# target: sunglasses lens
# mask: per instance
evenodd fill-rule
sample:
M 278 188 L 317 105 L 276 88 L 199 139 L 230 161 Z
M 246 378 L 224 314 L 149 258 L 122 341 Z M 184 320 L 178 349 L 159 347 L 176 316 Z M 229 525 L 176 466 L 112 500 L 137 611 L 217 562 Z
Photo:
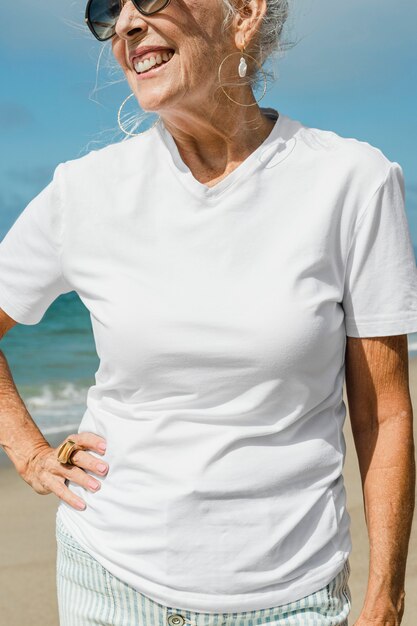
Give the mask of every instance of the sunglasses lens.
M 121 6 L 120 0 L 91 0 L 89 5 L 87 18 L 98 39 L 103 41 L 108 39 L 114 35 L 116 22 L 120 14 Z M 167 5 L 169 0 L 133 0 L 134 5 L 144 14 L 150 15 L 162 9 Z
M 137 0 L 133 3 L 140 6 L 140 10 L 145 14 L 151 14 L 156 12 L 162 9 L 167 4 L 167 0 Z
M 99 39 L 104 41 L 114 35 L 116 22 L 120 14 L 120 0 L 92 0 L 89 6 L 88 15 L 88 19 L 95 33 Z

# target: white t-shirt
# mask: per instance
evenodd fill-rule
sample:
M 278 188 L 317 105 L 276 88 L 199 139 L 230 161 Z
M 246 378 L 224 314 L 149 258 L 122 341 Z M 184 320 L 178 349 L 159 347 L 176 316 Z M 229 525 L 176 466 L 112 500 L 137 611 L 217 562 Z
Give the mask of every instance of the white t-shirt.
M 57 513 L 80 544 L 116 577 L 162 604 L 203 612 L 231 612 L 266 608 L 297 600 L 327 584 L 342 568 L 351 550 L 350 524 L 342 472 L 345 452 L 343 430 L 346 408 L 342 398 L 346 337 L 370 337 L 417 332 L 417 271 L 404 204 L 404 181 L 401 167 L 368 143 L 304 125 L 281 113 L 270 135 L 239 167 L 211 188 L 197 181 L 183 161 L 173 139 L 161 122 L 146 133 L 59 164 L 52 180 L 26 207 L 0 245 L 0 307 L 22 324 L 36 324 L 57 295 L 75 290 L 89 311 L 100 363 L 79 430 L 97 433 L 107 439 L 109 472 L 96 494 L 70 481 L 69 488 L 88 503 L 81 512 L 60 501 Z

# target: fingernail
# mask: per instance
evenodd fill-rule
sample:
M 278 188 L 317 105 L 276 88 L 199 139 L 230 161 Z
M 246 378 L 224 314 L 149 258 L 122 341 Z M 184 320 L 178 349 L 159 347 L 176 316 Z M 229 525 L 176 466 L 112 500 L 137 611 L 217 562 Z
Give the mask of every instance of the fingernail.
M 100 443 L 98 446 L 100 450 L 105 451 L 106 451 L 106 443 Z
M 84 510 L 86 508 L 86 504 L 83 502 L 76 502 L 76 507 L 81 510 Z
M 101 464 L 101 463 L 97 465 L 97 467 L 99 471 L 103 471 L 104 472 L 107 468 L 105 464 Z

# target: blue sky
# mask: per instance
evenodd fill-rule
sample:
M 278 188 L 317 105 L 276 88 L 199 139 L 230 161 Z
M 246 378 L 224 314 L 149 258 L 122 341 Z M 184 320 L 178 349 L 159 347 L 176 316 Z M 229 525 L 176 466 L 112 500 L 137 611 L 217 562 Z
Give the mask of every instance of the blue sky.
M 413 242 L 417 247 L 417 123 L 416 119 L 417 85 L 417 3 L 413 0 L 398 0 L 394 3 L 383 0 L 350 0 L 349 4 L 330 0 L 290 0 L 290 16 L 286 26 L 285 39 L 298 42 L 274 63 L 276 81 L 270 85 L 262 104 L 272 106 L 310 126 L 334 130 L 341 135 L 367 141 L 381 149 L 389 159 L 400 163 L 405 174 L 407 211 Z M 117 109 L 130 91 L 123 74 L 115 65 L 109 42 L 102 44 L 95 40 L 84 23 L 85 3 L 78 0 L 59 2 L 48 0 L 21 0 L 4 4 L 2 36 L 0 42 L 0 67 L 2 86 L 0 98 L 0 130 L 3 149 L 0 165 L 0 237 L 28 201 L 49 182 L 54 168 L 59 162 L 80 156 L 92 149 L 121 139 L 122 135 L 117 125 Z M 134 112 L 133 97 L 127 112 Z

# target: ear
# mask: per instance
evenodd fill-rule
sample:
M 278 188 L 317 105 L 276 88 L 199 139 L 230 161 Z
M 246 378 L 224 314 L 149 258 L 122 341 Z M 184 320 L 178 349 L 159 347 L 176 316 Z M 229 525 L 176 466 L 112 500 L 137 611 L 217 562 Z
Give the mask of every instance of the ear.
M 236 0 L 237 13 L 234 20 L 235 36 L 235 43 L 237 48 L 249 48 L 252 41 L 256 39 L 256 35 L 259 29 L 267 9 L 266 0 Z

